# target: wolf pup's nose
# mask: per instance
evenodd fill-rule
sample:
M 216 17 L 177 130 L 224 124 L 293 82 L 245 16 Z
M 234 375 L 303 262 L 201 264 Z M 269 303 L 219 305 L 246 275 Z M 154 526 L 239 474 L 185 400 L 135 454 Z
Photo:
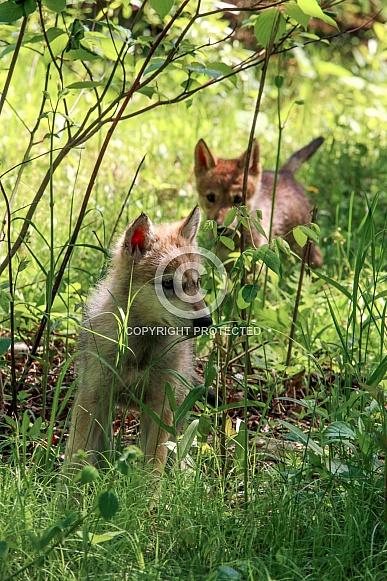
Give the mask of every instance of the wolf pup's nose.
M 207 316 L 201 317 L 193 320 L 193 327 L 194 335 L 198 335 L 199 334 L 209 327 L 212 323 L 213 322 L 211 316 Z

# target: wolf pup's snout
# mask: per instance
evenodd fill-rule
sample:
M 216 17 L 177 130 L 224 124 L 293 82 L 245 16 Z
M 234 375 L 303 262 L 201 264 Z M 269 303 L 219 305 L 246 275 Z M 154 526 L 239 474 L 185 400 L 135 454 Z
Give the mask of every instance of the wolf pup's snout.
M 209 315 L 194 319 L 193 324 L 195 331 L 200 332 L 206 329 L 210 326 L 211 326 L 213 322 L 211 317 L 212 316 Z

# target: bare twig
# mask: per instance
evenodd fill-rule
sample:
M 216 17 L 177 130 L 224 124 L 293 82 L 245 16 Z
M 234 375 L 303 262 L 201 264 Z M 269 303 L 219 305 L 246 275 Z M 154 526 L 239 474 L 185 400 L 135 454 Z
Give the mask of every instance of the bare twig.
M 30 153 L 34 143 L 34 137 L 40 125 L 41 120 L 41 116 L 43 112 L 46 100 L 46 92 L 48 84 L 50 69 L 50 65 L 46 69 L 45 81 L 41 105 L 37 119 L 34 127 L 30 130 L 26 127 L 30 134 L 30 138 L 21 163 L 7 170 L 11 171 L 19 166 L 19 170 L 9 200 L 9 211 L 11 211 L 13 202 L 20 184 L 23 172 L 27 162 L 29 162 L 37 158 L 30 158 Z M 0 228 L 0 239 L 4 232 L 5 218 Z M 1 178 L 8 172 L 4 172 L 0 177 Z
M 16 64 L 19 54 L 26 28 L 28 17 L 24 15 L 22 22 L 19 35 L 17 41 L 8 72 L 3 91 L 1 95 L 0 102 L 0 116 L 7 96 L 10 84 L 15 68 Z
M 307 266 L 310 254 L 312 242 L 310 238 L 308 238 L 303 250 L 302 260 L 298 285 L 294 308 L 292 321 L 291 328 L 289 336 L 289 343 L 287 355 L 286 360 L 286 366 L 289 366 L 290 364 L 295 331 L 297 320 L 303 282 L 304 275 L 306 266 Z M 315 222 L 318 208 L 314 207 L 312 215 L 312 222 Z
M 14 303 L 13 280 L 12 264 L 10 260 L 8 267 L 8 277 L 10 301 L 10 320 L 11 342 L 10 349 L 11 347 L 11 390 L 12 398 L 9 410 L 9 414 L 17 419 L 18 408 L 17 407 L 17 395 L 18 391 L 16 377 L 15 351 L 14 344 L 15 335 L 14 322 Z M 6 204 L 7 212 L 6 216 L 7 222 L 7 240 L 8 252 L 10 251 L 11 219 L 9 201 L 1 180 L 0 182 L 0 188 Z

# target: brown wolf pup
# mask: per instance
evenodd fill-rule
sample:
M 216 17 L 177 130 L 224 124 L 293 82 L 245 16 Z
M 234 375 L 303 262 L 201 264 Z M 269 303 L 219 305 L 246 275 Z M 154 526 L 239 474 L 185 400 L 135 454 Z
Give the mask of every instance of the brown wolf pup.
M 85 313 L 80 341 L 79 390 L 73 407 L 71 428 L 66 451 L 66 466 L 74 464 L 74 455 L 80 449 L 87 451 L 90 462 L 97 463 L 100 453 L 110 448 L 112 413 L 116 405 L 140 411 L 141 445 L 146 461 L 153 463 L 155 469 L 160 470 L 166 462 L 168 434 L 144 410 L 152 410 L 165 425 L 172 426 L 171 393 L 166 391 L 166 382 L 171 386 L 176 406 L 181 404 L 189 390 L 179 379 L 181 375 L 189 382 L 195 381 L 194 350 L 192 341 L 180 336 L 197 334 L 213 322 L 200 293 L 200 278 L 195 266 L 200 260 L 196 243 L 196 236 L 200 222 L 200 212 L 198 205 L 186 219 L 176 223 L 154 226 L 146 214 L 141 214 L 125 231 L 116 245 L 107 277 L 101 281 L 90 295 Z
M 207 219 L 216 221 L 219 233 L 225 236 L 232 237 L 237 246 L 238 240 L 233 229 L 237 223 L 236 219 L 229 229 L 223 227 L 224 218 L 230 209 L 242 203 L 242 191 L 246 152 L 236 159 L 229 160 L 217 158 L 201 138 L 195 148 L 195 173 L 200 205 Z M 310 206 L 303 187 L 295 180 L 294 175 L 303 163 L 312 156 L 324 140 L 319 137 L 290 157 L 280 169 L 278 175 L 272 227 L 272 238 L 280 236 L 287 240 L 293 251 L 300 255 L 302 251 L 292 235 L 292 229 L 299 225 L 308 225 L 310 221 Z M 269 236 L 275 172 L 262 171 L 258 143 L 254 140 L 250 158 L 246 196 L 246 206 L 250 213 L 260 209 L 262 213 L 261 225 L 268 239 Z M 268 241 L 253 225 L 251 233 L 245 230 L 245 246 L 259 247 Z M 314 243 L 311 248 L 310 265 L 314 268 L 321 267 L 323 260 L 319 249 Z M 226 258 L 229 252 L 224 246 L 220 251 L 222 261 Z

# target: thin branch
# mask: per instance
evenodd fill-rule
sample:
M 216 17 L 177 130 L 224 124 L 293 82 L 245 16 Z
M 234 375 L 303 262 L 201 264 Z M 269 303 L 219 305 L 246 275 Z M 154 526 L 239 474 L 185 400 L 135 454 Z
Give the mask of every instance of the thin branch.
M 39 13 L 40 21 L 44 38 L 53 64 L 58 72 L 60 83 L 61 88 L 63 91 L 64 85 L 63 75 L 62 68 L 62 60 L 60 66 L 58 65 L 57 60 L 52 50 L 47 34 L 45 26 L 44 21 L 42 10 L 42 5 L 41 0 L 37 0 L 38 9 Z M 63 101 L 65 110 L 66 118 L 66 123 L 68 134 L 68 138 L 71 139 L 71 129 L 68 117 L 69 117 L 69 114 L 66 100 L 64 97 Z M 55 21 L 55 25 L 57 25 L 58 14 Z
M 8 92 L 10 84 L 15 68 L 16 64 L 19 54 L 26 28 L 28 17 L 24 15 L 22 22 L 19 35 L 17 41 L 8 72 L 7 76 L 1 96 L 0 101 L 0 116 L 2 111 Z
M 12 190 L 9 202 L 10 212 L 12 209 L 12 204 L 18 190 L 24 170 L 26 163 L 37 158 L 30 158 L 30 153 L 34 143 L 34 137 L 39 127 L 46 100 L 46 92 L 48 85 L 50 66 L 50 64 L 46 70 L 44 89 L 42 95 L 42 100 L 38 116 L 35 125 L 31 130 L 23 123 L 30 135 L 29 142 L 25 151 L 22 162 L 13 167 L 9 170 L 1 175 L 0 174 L 0 179 L 10 171 L 20 166 L 13 189 Z M 0 229 L 0 237 L 4 234 L 5 217 L 3 223 Z M 40 155 L 36 157 L 41 157 Z
M 294 339 L 295 330 L 298 316 L 299 304 L 300 304 L 303 281 L 305 270 L 308 263 L 309 258 L 311 250 L 312 242 L 310 238 L 308 238 L 303 250 L 302 260 L 295 304 L 293 312 L 293 316 L 292 321 L 291 328 L 289 336 L 289 342 L 287 355 L 286 360 L 286 366 L 288 367 L 290 364 Z M 314 223 L 316 220 L 317 213 L 317 209 L 318 208 L 314 207 L 311 221 Z
M 15 353 L 14 342 L 15 344 L 14 313 L 14 303 L 13 280 L 12 264 L 10 260 L 8 267 L 8 277 L 10 300 L 10 313 L 11 351 L 11 391 L 12 397 L 9 414 L 17 419 L 18 410 L 17 405 L 17 391 L 18 393 L 16 375 Z M 0 180 L 0 188 L 5 201 L 7 212 L 6 216 L 7 218 L 7 242 L 8 252 L 10 252 L 11 244 L 11 221 L 9 201 L 2 183 Z

